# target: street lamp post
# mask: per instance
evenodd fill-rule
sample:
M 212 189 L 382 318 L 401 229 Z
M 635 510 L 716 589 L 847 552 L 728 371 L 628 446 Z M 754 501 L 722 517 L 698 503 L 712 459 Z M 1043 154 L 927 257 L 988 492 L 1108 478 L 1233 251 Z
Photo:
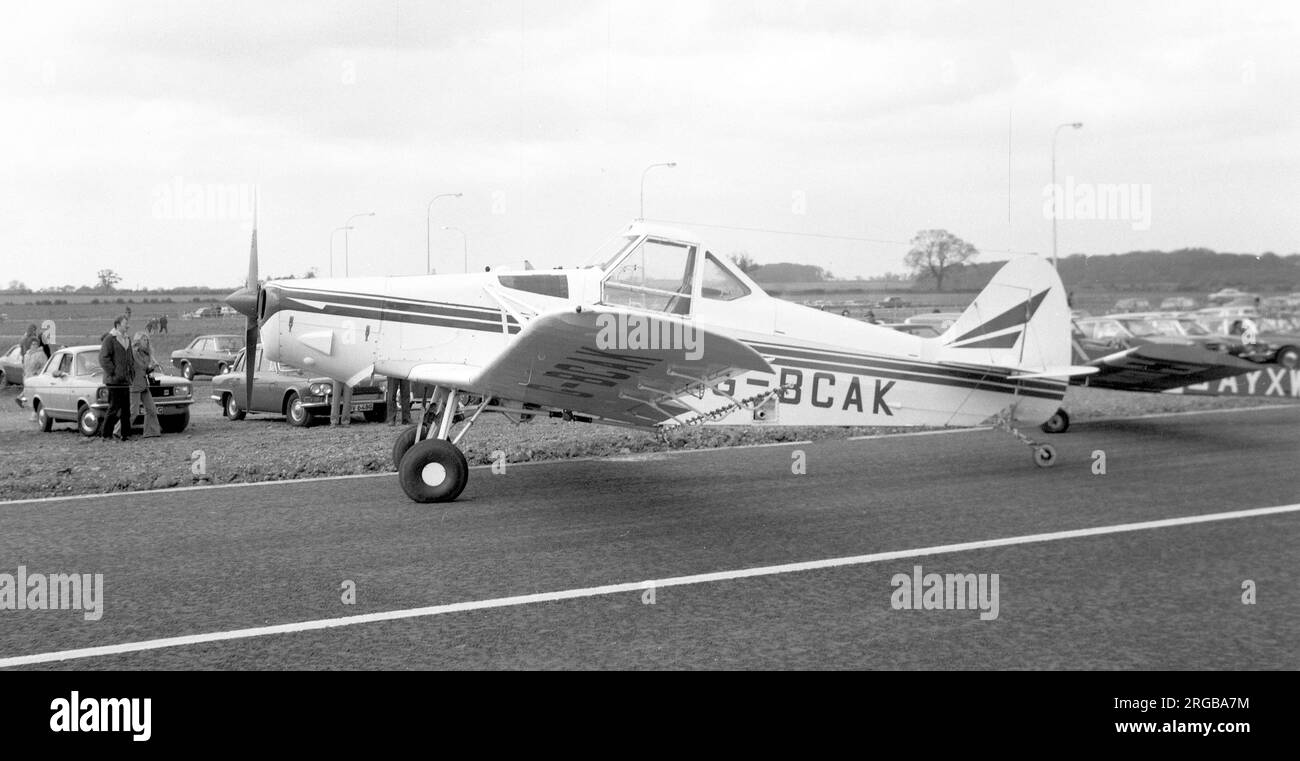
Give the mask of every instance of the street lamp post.
M 1061 129 L 1068 127 L 1078 130 L 1083 126 L 1081 122 L 1064 123 L 1057 126 L 1053 134 L 1051 163 L 1052 167 L 1052 188 L 1053 198 L 1052 221 L 1052 259 L 1053 267 L 1057 268 L 1058 263 L 1057 252 L 1057 221 L 1060 211 L 1060 195 L 1056 181 L 1056 152 L 1057 138 Z
M 343 226 L 334 229 L 331 234 L 330 249 L 330 277 L 333 278 L 333 268 L 334 246 L 335 237 L 338 231 L 343 231 L 350 230 L 352 227 Z
M 442 230 L 452 230 L 461 234 L 463 243 L 464 271 L 468 273 L 467 235 L 462 229 L 452 226 L 443 226 Z
M 431 235 L 430 231 L 431 227 L 431 209 L 433 202 L 443 197 L 454 197 L 459 198 L 463 193 L 449 193 L 439 194 L 429 201 L 426 210 L 426 275 L 431 271 Z
M 374 216 L 375 212 L 355 214 L 348 218 L 345 228 L 345 277 L 349 276 L 349 258 L 348 231 L 352 230 L 351 224 L 352 220 L 359 217 Z
M 664 167 L 673 168 L 677 166 L 676 162 L 664 162 L 650 165 L 643 170 L 640 188 L 640 213 L 638 219 L 644 219 L 644 189 L 645 177 L 651 169 L 658 167 Z

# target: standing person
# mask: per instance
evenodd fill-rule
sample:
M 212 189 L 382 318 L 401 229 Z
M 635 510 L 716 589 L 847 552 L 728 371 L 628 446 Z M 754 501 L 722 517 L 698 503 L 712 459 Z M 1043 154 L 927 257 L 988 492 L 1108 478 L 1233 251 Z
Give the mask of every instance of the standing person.
M 386 416 L 388 425 L 396 425 L 399 419 L 399 411 L 402 424 L 409 424 L 411 420 L 410 412 L 411 404 L 411 385 L 409 379 L 389 377 L 387 381 L 386 392 Z
M 144 420 L 144 438 L 158 437 L 162 435 L 156 406 L 152 399 L 149 376 L 152 371 L 164 369 L 152 358 L 149 337 L 145 332 L 138 332 L 133 336 L 132 349 L 133 371 L 130 387 L 131 401 L 131 414 L 134 414 L 137 404 L 141 407 Z
M 164 314 L 159 317 L 158 324 L 160 333 L 168 333 L 168 317 Z
M 37 325 L 30 324 L 20 344 L 20 352 L 22 357 L 24 384 L 29 379 L 39 374 L 52 354 L 51 348 Z M 33 408 L 31 420 L 36 420 L 36 413 Z M 22 402 L 16 397 L 15 401 L 22 407 Z
M 131 419 L 130 387 L 134 373 L 130 342 L 127 336 L 129 325 L 129 319 L 123 314 L 115 318 L 113 330 L 104 336 L 99 355 L 99 362 L 104 374 L 104 383 L 107 387 L 109 396 L 109 408 L 102 432 L 103 439 L 111 439 L 119 417 L 121 421 L 121 441 L 130 441 Z

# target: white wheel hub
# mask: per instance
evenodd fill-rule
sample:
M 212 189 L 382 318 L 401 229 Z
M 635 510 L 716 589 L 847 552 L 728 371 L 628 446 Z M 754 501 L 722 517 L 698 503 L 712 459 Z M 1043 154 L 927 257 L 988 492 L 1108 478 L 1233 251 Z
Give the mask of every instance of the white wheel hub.
M 421 477 L 425 484 L 432 487 L 440 486 L 446 479 L 447 473 L 445 467 L 439 463 L 433 462 L 427 464 L 422 468 Z

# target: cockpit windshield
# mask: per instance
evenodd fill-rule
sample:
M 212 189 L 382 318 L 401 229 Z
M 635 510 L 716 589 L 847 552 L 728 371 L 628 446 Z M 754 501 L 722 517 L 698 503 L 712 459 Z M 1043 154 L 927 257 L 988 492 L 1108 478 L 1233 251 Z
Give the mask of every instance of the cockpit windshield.
M 596 268 L 605 270 L 615 262 L 631 247 L 640 236 L 639 235 L 618 235 L 608 239 L 583 263 L 582 268 Z

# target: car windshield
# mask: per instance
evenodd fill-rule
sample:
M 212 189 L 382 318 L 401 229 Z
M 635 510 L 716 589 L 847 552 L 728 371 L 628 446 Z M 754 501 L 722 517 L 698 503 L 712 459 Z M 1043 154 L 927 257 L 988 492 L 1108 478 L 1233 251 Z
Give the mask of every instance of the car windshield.
M 1161 334 L 1158 327 L 1149 320 L 1141 319 L 1123 320 L 1124 326 L 1135 336 L 1152 336 Z

